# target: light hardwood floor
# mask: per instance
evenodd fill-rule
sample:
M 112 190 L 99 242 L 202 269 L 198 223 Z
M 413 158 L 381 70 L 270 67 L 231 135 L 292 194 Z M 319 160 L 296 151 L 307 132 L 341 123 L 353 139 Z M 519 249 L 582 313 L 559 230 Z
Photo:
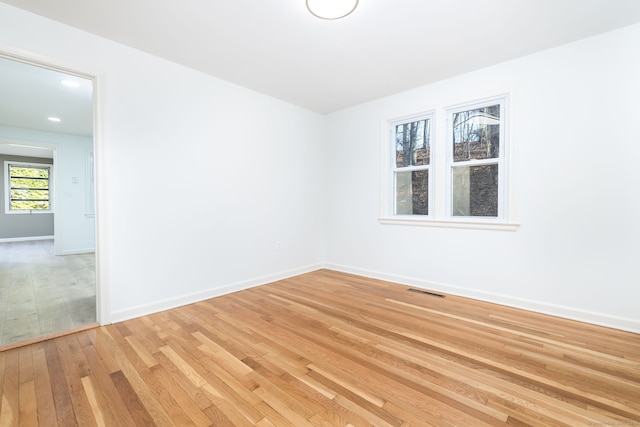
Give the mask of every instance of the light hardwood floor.
M 119 426 L 441 426 L 620 426 L 640 424 L 640 335 L 633 334 L 452 296 L 441 298 L 409 292 L 406 286 L 323 270 L 168 311 L 0 353 L 0 425 Z
M 54 255 L 53 240 L 39 240 L 41 241 L 7 242 L 0 243 L 0 347 L 14 343 L 54 334 L 96 323 L 96 306 L 95 257 L 93 253 L 59 256 Z

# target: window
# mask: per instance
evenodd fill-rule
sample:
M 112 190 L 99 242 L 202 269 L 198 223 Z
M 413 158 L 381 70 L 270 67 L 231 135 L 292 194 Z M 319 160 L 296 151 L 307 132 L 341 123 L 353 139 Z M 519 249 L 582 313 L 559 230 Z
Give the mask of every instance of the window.
M 449 145 L 450 152 L 449 157 L 451 207 L 450 214 L 455 217 L 500 217 L 502 212 L 502 166 L 503 160 L 501 142 L 503 141 L 502 122 L 504 102 L 494 101 L 487 104 L 449 110 L 448 119 L 448 133 L 451 138 Z
M 507 197 L 512 189 L 507 182 L 507 129 L 508 96 L 502 96 L 470 104 L 438 109 L 434 112 L 411 116 L 387 122 L 389 133 L 386 141 L 389 166 L 385 180 L 388 195 L 381 222 L 388 224 L 414 224 L 434 226 L 502 229 L 515 230 L 518 225 L 510 222 Z
M 399 215 L 428 215 L 430 202 L 429 191 L 429 177 L 431 158 L 431 116 L 428 115 L 393 123 L 393 181 L 395 190 L 394 205 L 394 214 Z
M 15 162 L 5 162 L 5 187 L 6 213 L 45 212 L 52 212 L 51 190 L 50 188 L 51 180 L 52 165 Z

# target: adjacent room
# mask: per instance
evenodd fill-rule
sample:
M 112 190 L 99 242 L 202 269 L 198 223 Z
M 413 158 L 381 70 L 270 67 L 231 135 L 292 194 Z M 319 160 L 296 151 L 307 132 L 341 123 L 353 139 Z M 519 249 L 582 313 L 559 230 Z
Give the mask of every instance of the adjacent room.
M 9 166 L 53 171 L 53 227 L 21 235 L 0 235 L 1 245 L 47 246 L 54 258 L 85 257 L 68 267 L 80 277 L 58 274 L 63 286 L 94 280 L 82 307 L 66 314 L 81 319 L 84 327 L 58 320 L 56 333 L 0 350 L 0 425 L 161 425 L 356 426 L 637 425 L 640 421 L 640 277 L 636 267 L 640 247 L 640 174 L 636 130 L 640 108 L 640 2 L 633 0 L 485 0 L 331 1 L 313 0 L 208 2 L 96 0 L 1 0 L 0 5 L 0 58 L 87 79 L 92 89 L 89 133 L 53 132 L 8 122 L 8 110 L 0 110 L 0 144 L 29 151 L 1 155 L 5 182 L 25 178 Z M 0 281 L 22 291 L 16 256 L 0 250 Z M 53 280 L 52 267 L 46 272 L 22 274 L 41 284 Z M 1 216 L 0 233 L 17 232 L 6 220 L 17 212 Z M 10 311 L 9 294 L 0 286 L 3 317 Z M 44 299 L 48 313 L 59 311 Z M 44 220 L 49 212 L 29 213 Z
M 60 333 L 96 324 L 95 243 L 93 165 L 93 85 L 91 80 L 8 58 L 0 58 L 0 112 L 0 161 L 3 171 L 0 175 L 0 259 L 0 347 Z

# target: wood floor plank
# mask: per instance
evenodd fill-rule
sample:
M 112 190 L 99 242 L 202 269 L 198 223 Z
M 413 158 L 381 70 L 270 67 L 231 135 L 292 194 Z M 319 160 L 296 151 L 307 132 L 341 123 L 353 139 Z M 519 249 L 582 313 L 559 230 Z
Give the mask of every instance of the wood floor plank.
M 20 411 L 19 416 L 20 422 L 19 426 L 38 426 L 38 422 L 36 402 L 36 397 L 35 384 L 33 380 L 20 384 L 20 393 L 19 397 Z
M 74 412 L 71 397 L 73 390 L 67 383 L 65 374 L 63 370 L 62 365 L 55 340 L 43 342 L 52 393 L 54 400 L 54 404 L 56 411 L 58 425 L 76 426 L 78 421 Z
M 20 355 L 17 350 L 10 350 L 6 356 L 5 361 L 5 366 L 2 391 L 2 399 L 0 409 L 0 426 L 7 426 L 18 425 L 19 421 L 19 368 Z
M 407 286 L 326 270 L 318 271 L 159 313 L 0 353 L 0 426 L 38 425 L 125 426 L 354 426 L 531 426 L 640 425 L 640 335 L 448 295 L 440 299 L 410 292 Z
M 20 368 L 19 377 L 19 422 L 20 426 L 37 426 L 37 418 L 36 395 L 34 377 L 34 373 L 32 348 L 23 348 L 19 350 L 19 364 Z
M 47 367 L 46 357 L 43 344 L 35 344 L 32 346 L 33 354 L 34 376 L 36 396 L 36 403 L 38 422 L 41 427 L 49 426 L 55 426 L 57 423 L 57 416 L 51 386 L 51 381 Z
M 97 426 L 101 427 L 105 427 L 108 425 L 104 415 L 103 405 L 100 404 L 96 395 L 97 394 L 90 377 L 85 376 L 80 379 L 82 383 L 90 406 L 96 422 Z

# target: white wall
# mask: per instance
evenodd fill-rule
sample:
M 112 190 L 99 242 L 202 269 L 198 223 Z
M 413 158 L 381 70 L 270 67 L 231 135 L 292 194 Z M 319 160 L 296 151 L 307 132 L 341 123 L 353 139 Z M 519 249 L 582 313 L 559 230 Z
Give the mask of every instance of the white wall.
M 123 319 L 316 268 L 324 258 L 323 229 L 323 117 L 231 84 L 0 3 L 0 50 L 17 52 L 98 76 L 99 121 L 97 159 L 100 283 L 108 289 L 101 303 L 104 321 Z M 276 251 L 276 241 L 281 241 L 281 251 Z
M 640 275 L 637 266 L 640 249 L 640 168 L 636 165 L 640 154 L 640 143 L 637 131 L 640 114 L 640 25 L 630 27 L 502 64 L 332 114 L 327 117 L 327 172 L 328 264 L 333 268 L 575 318 L 640 332 Z M 384 119 L 508 92 L 512 95 L 512 142 L 518 150 L 515 163 L 519 231 L 513 232 L 379 225 L 382 124 Z
M 12 127 L 0 126 L 0 143 L 15 143 L 45 147 L 55 149 L 53 182 L 54 194 L 54 214 L 55 248 L 56 254 L 61 255 L 91 252 L 95 251 L 95 227 L 94 218 L 86 215 L 87 178 L 86 161 L 87 152 L 93 149 L 93 142 L 91 138 L 74 135 L 37 131 Z

